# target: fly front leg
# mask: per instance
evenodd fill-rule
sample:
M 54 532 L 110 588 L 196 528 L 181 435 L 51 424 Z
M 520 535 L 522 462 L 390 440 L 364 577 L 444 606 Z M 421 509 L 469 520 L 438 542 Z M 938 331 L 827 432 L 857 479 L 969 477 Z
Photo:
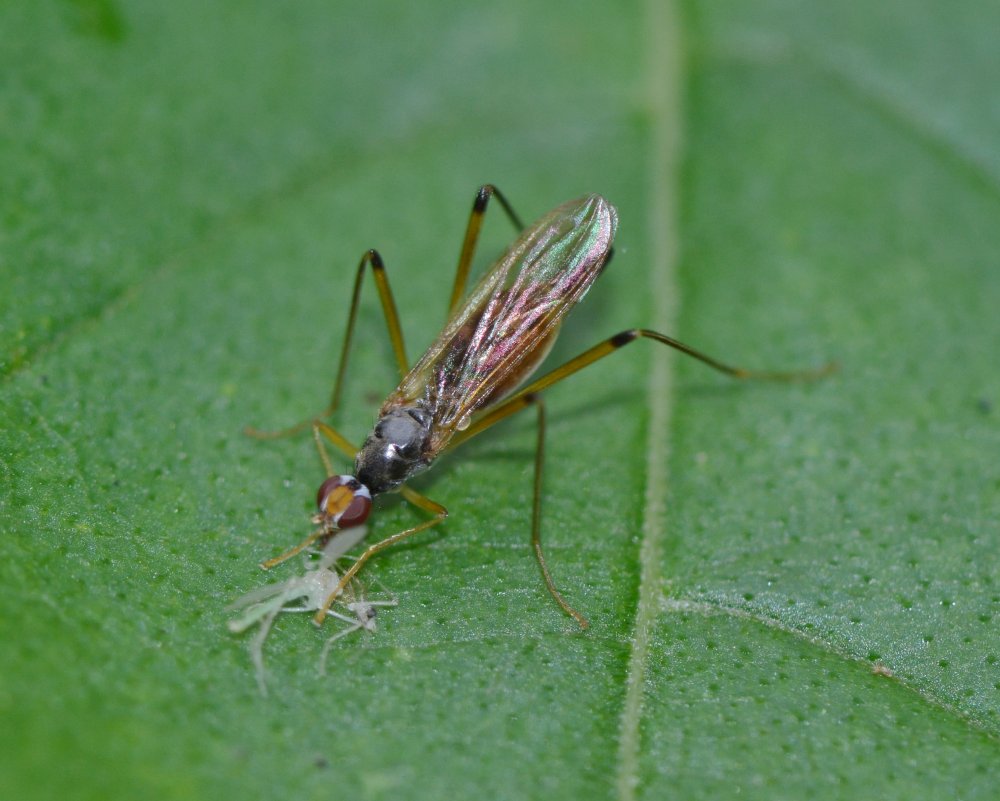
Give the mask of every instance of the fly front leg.
M 313 437 L 321 460 L 323 464 L 328 478 L 335 475 L 331 462 L 323 442 L 324 437 L 332 443 L 349 459 L 353 460 L 358 449 L 351 443 L 334 427 L 320 420 L 314 420 L 312 425 L 313 431 Z
M 314 440 L 328 478 L 335 475 L 329 456 L 323 443 L 324 437 L 330 441 L 349 458 L 353 457 L 357 449 L 338 431 L 333 426 L 318 420 L 312 422 Z M 330 536 L 332 532 L 328 530 L 326 526 L 318 524 L 318 528 L 297 545 L 278 556 L 267 560 L 260 564 L 261 568 L 267 570 L 283 562 L 301 552 L 322 538 Z
M 321 625 L 329 612 L 330 608 L 349 583 L 371 557 L 411 535 L 427 529 L 442 522 L 449 514 L 445 507 L 403 485 L 399 491 L 407 501 L 434 515 L 434 517 L 408 529 L 388 537 L 368 547 L 348 570 L 341 576 L 341 580 L 314 617 L 315 625 Z

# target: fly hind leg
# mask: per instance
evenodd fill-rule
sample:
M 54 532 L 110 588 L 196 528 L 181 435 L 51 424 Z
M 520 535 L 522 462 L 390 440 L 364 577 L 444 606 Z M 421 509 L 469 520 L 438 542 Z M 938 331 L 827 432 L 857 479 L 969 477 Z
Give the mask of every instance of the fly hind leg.
M 532 405 L 538 409 L 538 440 L 536 455 L 532 523 L 532 544 L 549 591 L 562 609 L 576 620 L 582 628 L 588 628 L 587 620 L 568 604 L 558 591 L 546 564 L 541 546 L 541 481 L 544 453 L 545 413 L 539 393 L 584 368 L 639 339 L 650 339 L 680 351 L 733 378 L 784 381 L 805 381 L 818 379 L 834 371 L 837 367 L 833 362 L 819 369 L 792 371 L 755 371 L 726 364 L 662 333 L 646 329 L 629 329 L 606 339 L 572 359 L 532 382 L 512 396 L 500 402 L 452 439 L 450 447 L 454 447 L 484 431 L 510 416 Z

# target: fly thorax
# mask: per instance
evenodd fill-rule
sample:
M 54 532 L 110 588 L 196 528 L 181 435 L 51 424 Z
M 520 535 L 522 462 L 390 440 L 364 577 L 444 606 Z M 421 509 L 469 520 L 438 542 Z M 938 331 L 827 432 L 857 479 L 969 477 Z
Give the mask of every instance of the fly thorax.
M 355 464 L 355 477 L 375 495 L 395 488 L 429 465 L 431 415 L 420 407 L 404 407 L 387 412 L 381 417 L 357 454 Z

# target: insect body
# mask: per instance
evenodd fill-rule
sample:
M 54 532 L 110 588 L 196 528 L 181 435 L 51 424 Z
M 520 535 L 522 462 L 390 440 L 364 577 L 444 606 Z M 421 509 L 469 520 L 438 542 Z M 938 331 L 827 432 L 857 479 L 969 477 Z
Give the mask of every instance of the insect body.
M 484 277 L 450 319 L 439 337 L 383 404 L 375 427 L 356 456 L 355 476 L 375 494 L 394 488 L 425 468 L 447 446 L 456 432 L 467 429 L 473 414 L 510 393 L 532 373 L 551 347 L 563 316 L 586 293 L 608 259 L 617 222 L 616 210 L 603 198 L 595 195 L 562 205 L 532 226 Z
M 371 249 L 359 263 L 342 355 L 331 403 L 322 416 L 330 415 L 338 405 L 364 273 L 371 266 L 403 380 L 380 408 L 377 422 L 359 450 L 334 428 L 318 418 L 311 426 L 329 477 L 320 489 L 316 531 L 297 547 L 262 565 L 269 568 L 314 542 L 366 521 L 372 496 L 395 490 L 434 517 L 371 545 L 345 574 L 316 616 L 317 624 L 350 580 L 374 554 L 408 536 L 438 523 L 448 515 L 445 508 L 407 487 L 406 481 L 429 466 L 447 448 L 454 447 L 526 407 L 535 406 L 539 419 L 532 516 L 532 544 L 546 584 L 555 601 L 585 629 L 588 621 L 565 601 L 555 586 L 542 553 L 540 534 L 540 498 L 545 420 L 541 391 L 636 339 L 647 338 L 669 345 L 733 377 L 787 379 L 816 377 L 828 369 L 806 373 L 761 373 L 730 367 L 661 333 L 635 328 L 609 338 L 523 387 L 552 347 L 565 314 L 582 298 L 610 260 L 617 223 L 617 210 L 600 195 L 592 195 L 562 204 L 526 229 L 498 190 L 489 184 L 480 189 L 466 230 L 445 327 L 421 359 L 410 369 L 395 305 L 380 255 Z M 495 196 L 522 235 L 465 296 L 468 273 L 484 213 L 490 198 Z M 354 476 L 335 476 L 323 446 L 324 438 L 354 459 Z M 273 435 L 301 430 L 301 425 Z M 272 436 L 252 429 L 251 435 Z

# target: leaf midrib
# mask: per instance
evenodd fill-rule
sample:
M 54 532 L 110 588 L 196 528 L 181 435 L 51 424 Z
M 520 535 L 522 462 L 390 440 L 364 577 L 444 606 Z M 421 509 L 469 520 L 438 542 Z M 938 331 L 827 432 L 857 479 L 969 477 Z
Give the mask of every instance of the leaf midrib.
M 657 618 L 665 613 L 684 611 L 747 619 L 800 638 L 852 662 L 861 660 L 823 640 L 777 621 L 760 617 L 742 609 L 695 600 L 667 599 L 663 593 L 662 560 L 663 544 L 667 535 L 665 500 L 667 494 L 670 422 L 673 406 L 673 354 L 658 348 L 653 351 L 647 402 L 649 410 L 646 453 L 646 484 L 643 508 L 643 529 L 639 554 L 640 576 L 632 643 L 618 735 L 616 793 L 620 801 L 634 801 L 639 787 L 644 684 L 649 662 L 652 635 Z M 652 327 L 668 332 L 675 331 L 679 308 L 677 265 L 679 234 L 677 217 L 678 161 L 683 127 L 681 93 L 683 70 L 681 19 L 676 4 L 646 0 L 644 15 L 646 31 L 646 97 L 650 129 L 648 217 Z M 901 109 L 873 87 L 861 84 L 855 76 L 843 70 L 834 70 L 829 63 L 798 53 L 800 57 L 881 109 L 934 151 L 943 151 L 958 169 L 994 195 L 997 191 L 996 175 L 942 131 L 916 118 L 911 109 Z M 996 735 L 983 721 L 962 712 L 944 698 L 897 677 L 896 681 L 930 706 L 956 717 L 971 729 L 995 739 Z
M 647 227 L 649 232 L 650 288 L 652 295 L 651 324 L 660 331 L 675 330 L 679 300 L 676 270 L 678 247 L 677 207 L 678 157 L 682 124 L 680 94 L 682 71 L 680 20 L 676 3 L 647 0 L 644 11 L 646 38 L 646 99 L 649 114 L 650 156 Z M 652 361 L 647 389 L 648 417 L 646 455 L 646 483 L 643 506 L 643 528 L 639 555 L 640 575 L 631 654 L 629 660 L 625 694 L 618 735 L 616 790 L 619 801 L 632 801 L 638 788 L 641 747 L 640 727 L 643 711 L 643 695 L 653 629 L 660 610 L 662 578 L 661 573 L 663 542 L 666 535 L 665 497 L 667 493 L 670 421 L 673 407 L 673 355 L 667 349 L 656 347 L 649 354 Z

